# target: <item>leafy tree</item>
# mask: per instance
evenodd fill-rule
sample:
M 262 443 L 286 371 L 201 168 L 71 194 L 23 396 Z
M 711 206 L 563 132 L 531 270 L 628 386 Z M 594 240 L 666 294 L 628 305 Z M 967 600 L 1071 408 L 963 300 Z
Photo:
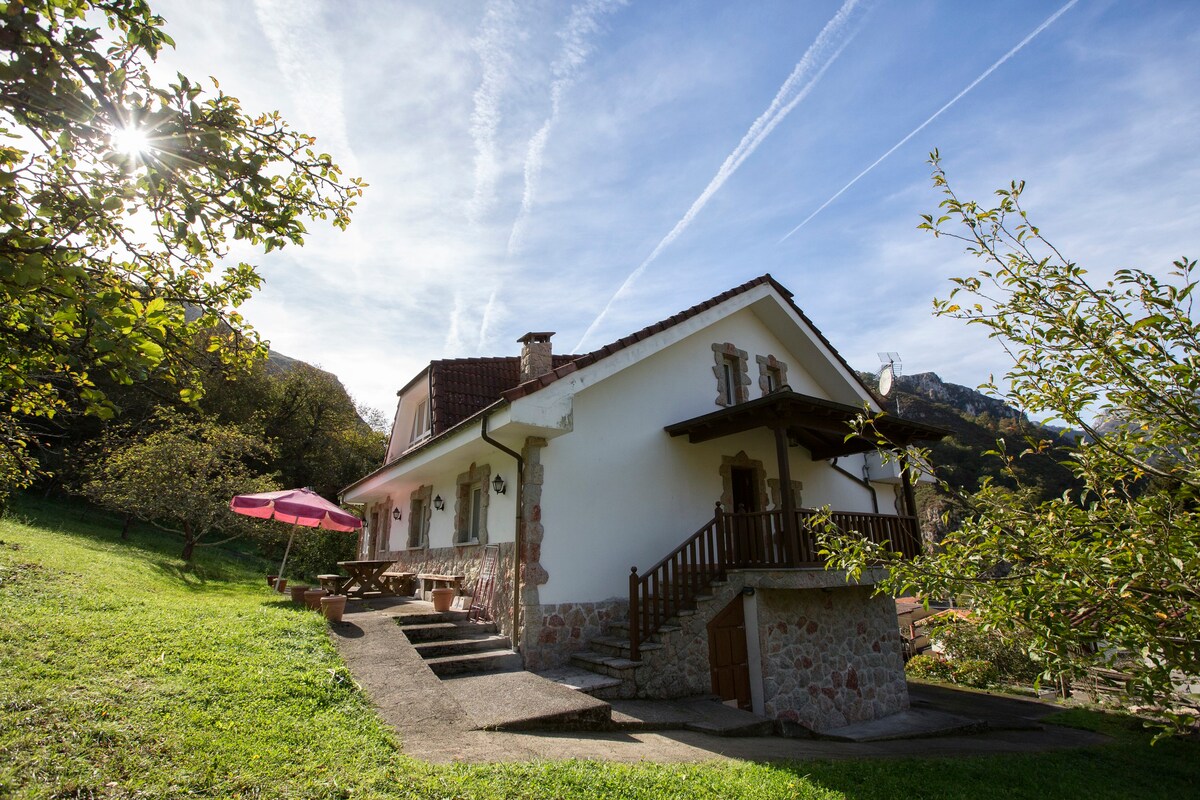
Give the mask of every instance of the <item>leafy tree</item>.
M 1200 705 L 1195 696 L 1180 696 L 1174 688 L 1181 675 L 1200 675 L 1200 367 L 1200 327 L 1191 319 L 1196 262 L 1181 258 L 1165 278 L 1140 269 L 1118 269 L 1110 281 L 1092 281 L 1082 267 L 1064 257 L 1029 219 L 1021 204 L 1022 182 L 996 192 L 999 201 L 992 208 L 957 197 L 933 153 L 933 182 L 944 194 L 941 216 L 925 215 L 921 229 L 967 242 L 967 250 L 986 263 L 977 275 L 955 279 L 950 298 L 935 301 L 935 313 L 985 327 L 1012 358 L 1003 393 L 993 382 L 984 387 L 1032 415 L 1052 415 L 1089 436 L 1070 446 L 1030 439 L 1021 453 L 1000 446 L 993 454 L 1010 480 L 1008 488 L 989 481 L 973 494 L 958 494 L 962 524 L 944 538 L 940 548 L 908 562 L 858 539 L 830 537 L 826 542 L 830 565 L 856 571 L 880 561 L 892 568 L 881 590 L 957 599 L 986 627 L 1024 637 L 1046 674 L 1078 679 L 1091 667 L 1117 668 L 1130 676 L 1126 689 L 1131 698 L 1166 708 Z M 1020 481 L 1019 463 L 1026 457 L 1051 450 L 1074 474 L 1081 488 L 1047 500 Z M 1091 421 L 1096 413 L 1124 422 L 1098 429 Z
M 279 488 L 277 481 L 262 475 L 262 464 L 273 455 L 259 435 L 235 426 L 221 424 L 194 414 L 162 410 L 154 418 L 154 429 L 146 435 L 132 437 L 115 429 L 102 444 L 92 470 L 92 479 L 84 485 L 84 494 L 99 504 L 182 536 L 184 541 L 181 557 L 190 561 L 196 546 L 216 531 L 227 535 L 219 544 L 251 531 L 258 521 L 233 513 L 228 506 L 234 494 L 268 491 Z
M 217 374 L 207 383 L 207 394 L 199 406 L 227 423 L 260 425 L 266 438 L 275 446 L 276 455 L 269 464 L 284 485 L 293 487 L 308 486 L 327 497 L 335 497 L 340 489 L 378 466 L 383 461 L 386 436 L 370 428 L 336 376 L 302 362 L 287 362 L 278 366 L 274 356 L 271 361 L 258 365 L 248 373 L 231 376 Z
M 275 113 L 249 115 L 215 84 L 210 91 L 181 75 L 169 83 L 155 83 L 146 67 L 171 40 L 144 0 L 0 0 L 0 303 L 0 491 L 30 483 L 39 467 L 31 454 L 48 419 L 81 412 L 107 420 L 117 411 L 103 384 L 125 384 L 155 378 L 171 386 L 184 402 L 197 398 L 202 387 L 186 346 L 197 336 L 226 363 L 243 363 L 263 350 L 235 309 L 259 286 L 260 276 L 250 263 L 221 263 L 235 239 L 268 251 L 305 240 L 305 219 L 326 219 L 343 229 L 363 183 L 344 179 L 330 157 L 313 149 L 314 139 L 291 128 Z

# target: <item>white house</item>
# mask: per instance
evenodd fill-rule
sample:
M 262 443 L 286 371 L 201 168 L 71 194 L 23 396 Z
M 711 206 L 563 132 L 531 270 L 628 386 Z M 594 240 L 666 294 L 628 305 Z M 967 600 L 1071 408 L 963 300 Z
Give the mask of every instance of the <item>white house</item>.
M 909 554 L 920 547 L 911 488 L 893 465 L 878 463 L 873 442 L 848 436 L 848 421 L 864 410 L 881 411 L 868 389 L 774 279 L 765 275 L 583 356 L 551 355 L 551 333 L 526 333 L 520 357 L 435 360 L 401 390 L 385 465 L 343 490 L 344 502 L 366 506 L 368 524 L 361 555 L 395 560 L 402 570 L 475 575 L 483 544 L 499 545 L 500 569 L 493 596 L 494 615 L 529 669 L 541 670 L 573 661 L 624 680 L 614 692 L 627 696 L 676 696 L 714 691 L 762 714 L 816 730 L 882 716 L 908 706 L 894 604 L 821 565 L 807 524 L 817 507 L 829 507 L 838 525 L 880 539 Z M 877 426 L 900 451 L 914 441 L 945 435 L 937 429 L 883 415 Z

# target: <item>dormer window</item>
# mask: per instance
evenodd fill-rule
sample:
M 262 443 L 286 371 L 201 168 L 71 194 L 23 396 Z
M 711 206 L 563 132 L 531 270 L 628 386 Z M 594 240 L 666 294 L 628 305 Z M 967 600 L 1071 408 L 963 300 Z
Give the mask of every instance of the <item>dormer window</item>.
M 733 344 L 727 342 L 712 344 L 715 360 L 714 373 L 717 380 L 717 392 L 716 403 L 721 406 L 729 407 L 749 400 L 748 387 L 750 383 L 747 363 L 748 359 L 746 351 L 737 349 Z
M 764 397 L 788 385 L 787 376 L 788 365 L 778 360 L 773 355 L 761 356 L 755 356 L 759 367 L 759 386 Z
M 426 399 L 421 399 L 418 404 L 414 414 L 412 428 L 410 438 L 410 443 L 416 442 L 428 435 L 429 431 L 429 425 L 428 402 Z

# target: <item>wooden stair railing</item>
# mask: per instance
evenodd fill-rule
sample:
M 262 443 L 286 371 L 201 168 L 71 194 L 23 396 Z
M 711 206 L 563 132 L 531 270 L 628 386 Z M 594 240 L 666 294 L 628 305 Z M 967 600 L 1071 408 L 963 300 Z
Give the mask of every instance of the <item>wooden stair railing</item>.
M 629 579 L 629 628 L 631 659 L 638 660 L 641 645 L 668 620 L 692 605 L 714 580 L 723 579 L 728 569 L 783 569 L 820 566 L 824 563 L 817 553 L 817 537 L 812 521 L 820 512 L 810 509 L 796 509 L 795 539 L 788 540 L 781 511 L 725 513 L 719 501 L 715 506 L 714 517 L 663 559 L 640 575 L 636 566 L 632 567 Z M 830 521 L 842 532 L 855 531 L 874 543 L 887 543 L 907 558 L 920 554 L 920 544 L 915 517 L 851 512 L 831 512 Z

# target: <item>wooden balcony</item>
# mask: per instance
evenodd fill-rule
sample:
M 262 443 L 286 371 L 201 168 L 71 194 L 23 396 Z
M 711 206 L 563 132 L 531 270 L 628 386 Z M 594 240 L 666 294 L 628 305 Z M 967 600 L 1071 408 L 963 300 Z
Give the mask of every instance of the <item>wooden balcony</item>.
M 718 502 L 714 518 L 658 563 L 640 575 L 636 567 L 632 568 L 630 578 L 630 633 L 632 657 L 636 660 L 639 645 L 681 610 L 693 607 L 696 596 L 703 595 L 712 581 L 724 579 L 730 569 L 795 569 L 824 567 L 824 561 L 817 553 L 816 509 L 794 509 L 793 525 L 786 525 L 785 510 L 742 513 L 724 513 Z M 920 552 L 919 529 L 915 517 L 853 512 L 831 512 L 830 521 L 843 533 L 854 533 L 912 558 Z

